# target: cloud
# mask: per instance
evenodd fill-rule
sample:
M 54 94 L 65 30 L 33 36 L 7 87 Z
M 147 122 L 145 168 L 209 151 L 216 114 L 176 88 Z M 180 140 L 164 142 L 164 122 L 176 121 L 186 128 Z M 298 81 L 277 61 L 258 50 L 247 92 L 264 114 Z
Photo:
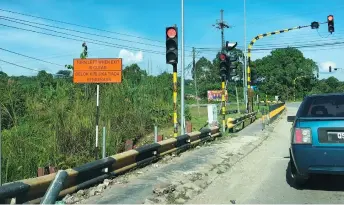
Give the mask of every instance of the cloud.
M 119 53 L 119 58 L 122 58 L 123 60 L 123 64 L 128 64 L 139 63 L 143 61 L 143 53 L 144 52 L 140 51 L 135 54 L 134 53 L 129 51 L 125 49 L 121 49 Z
M 335 63 L 331 61 L 327 61 L 320 64 L 322 65 L 320 66 L 323 71 L 327 71 L 328 73 L 329 69 L 329 66 L 332 66 L 330 67 L 335 68 L 336 67 L 336 63 Z

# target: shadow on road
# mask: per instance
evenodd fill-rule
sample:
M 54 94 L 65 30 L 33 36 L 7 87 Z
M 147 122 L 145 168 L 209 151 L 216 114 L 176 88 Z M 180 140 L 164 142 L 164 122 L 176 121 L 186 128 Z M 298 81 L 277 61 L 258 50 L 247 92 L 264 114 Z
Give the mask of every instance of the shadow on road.
M 315 190 L 332 191 L 344 191 L 344 176 L 340 175 L 341 176 L 335 175 L 313 175 L 309 180 L 304 186 L 303 189 Z
M 286 182 L 291 186 L 296 189 L 301 190 L 311 190 L 332 191 L 344 191 L 344 175 L 311 175 L 307 183 L 301 186 L 294 186 L 291 184 L 290 177 L 288 171 L 290 172 L 290 162 L 288 162 L 288 164 L 286 172 Z

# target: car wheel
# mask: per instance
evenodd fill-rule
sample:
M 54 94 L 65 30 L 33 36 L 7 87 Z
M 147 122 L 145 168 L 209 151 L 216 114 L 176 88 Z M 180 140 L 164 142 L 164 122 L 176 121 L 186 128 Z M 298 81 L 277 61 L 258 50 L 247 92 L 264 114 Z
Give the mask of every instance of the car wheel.
M 308 177 L 303 176 L 298 173 L 294 164 L 292 160 L 293 159 L 291 159 L 288 164 L 287 170 L 286 174 L 287 182 L 291 187 L 298 189 L 302 188 L 307 182 L 308 181 Z

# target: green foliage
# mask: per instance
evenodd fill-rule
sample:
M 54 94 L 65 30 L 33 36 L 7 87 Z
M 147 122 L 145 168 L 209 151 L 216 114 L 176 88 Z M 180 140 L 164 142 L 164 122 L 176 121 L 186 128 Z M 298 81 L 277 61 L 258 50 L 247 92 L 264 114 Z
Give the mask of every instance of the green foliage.
M 2 112 L 3 142 L 3 182 L 7 182 L 36 176 L 37 167 L 51 165 L 63 169 L 74 167 L 94 159 L 96 99 L 96 85 L 92 84 L 87 85 L 73 84 L 70 75 L 73 69 L 73 65 L 66 65 L 67 70 L 62 70 L 56 73 L 65 77 L 61 78 L 56 77 L 44 71 L 39 72 L 37 76 L 29 77 L 23 76 L 11 77 L 0 71 L 0 108 Z M 100 127 L 106 126 L 107 142 L 106 152 L 110 155 L 123 151 L 125 141 L 129 139 L 136 140 L 152 132 L 154 123 L 160 127 L 172 126 L 173 107 L 172 100 L 172 74 L 164 73 L 158 76 L 150 76 L 137 65 L 133 64 L 123 69 L 123 80 L 121 84 L 100 84 Z M 265 98 L 266 93 L 271 101 L 273 95 L 281 95 L 284 100 L 292 99 L 295 93 L 297 100 L 308 94 L 319 93 L 344 92 L 344 84 L 333 77 L 321 80 L 314 79 L 314 72 L 319 69 L 313 60 L 305 58 L 299 50 L 291 48 L 273 50 L 270 55 L 252 62 L 252 81 L 254 82 L 258 79 L 266 79 L 261 82 L 256 82 L 261 100 Z M 207 90 L 221 90 L 218 57 L 211 61 L 203 57 L 196 62 L 196 68 L 191 72 L 197 81 L 197 90 L 200 103 L 207 103 Z M 235 101 L 235 87 L 237 86 L 240 100 L 243 96 L 242 81 L 242 72 L 243 66 L 241 62 L 237 62 L 237 81 L 235 82 L 231 79 L 227 85 L 230 101 Z M 186 80 L 185 93 L 190 96 L 195 95 L 195 79 Z M 178 79 L 178 121 L 180 118 L 180 79 Z M 191 120 L 190 110 L 186 107 L 186 120 Z M 243 52 L 236 49 L 232 53 L 241 57 Z M 188 98 L 188 102 L 196 104 L 195 98 Z
M 297 99 L 300 99 L 309 94 L 320 93 L 342 92 L 344 89 L 343 83 L 332 77 L 322 80 L 316 79 L 315 75 L 319 68 L 315 62 L 311 59 L 305 58 L 300 50 L 290 47 L 282 49 L 277 49 L 273 51 L 267 56 L 251 62 L 251 78 L 252 84 L 258 87 L 257 93 L 262 101 L 267 94 L 269 100 L 274 99 L 274 96 L 279 95 L 286 100 L 292 100 L 295 94 Z M 202 56 L 197 62 L 195 70 L 192 70 L 193 79 L 194 81 L 196 75 L 198 96 L 201 97 L 204 102 L 207 97 L 207 90 L 220 90 L 221 86 L 219 74 L 219 60 L 217 55 L 212 62 Z M 242 73 L 244 68 L 242 63 L 240 61 L 235 63 L 237 77 L 235 82 L 232 78 L 227 85 L 230 101 L 235 101 L 235 85 L 238 89 L 239 99 L 243 99 L 243 88 L 242 90 L 243 77 Z M 186 92 L 191 95 L 196 95 L 194 82 L 190 81 L 187 85 Z M 230 53 L 239 57 L 239 61 L 243 53 L 240 49 L 235 49 Z M 188 101 L 195 103 L 194 99 Z M 295 81 L 295 88 L 294 85 L 294 79 Z
M 55 78 L 50 74 L 42 71 L 33 77 L 9 77 L 4 73 L 0 73 L 0 103 L 3 115 L 2 123 L 3 129 L 3 182 L 7 182 L 36 176 L 37 167 L 51 165 L 63 169 L 76 166 L 89 161 L 94 160 L 96 99 L 96 85 L 92 84 L 87 85 L 73 84 L 71 77 Z M 157 123 L 158 127 L 173 126 L 172 116 L 173 112 L 172 95 L 172 74 L 164 73 L 156 77 L 148 75 L 135 64 L 124 68 L 123 73 L 123 80 L 121 84 L 100 84 L 100 129 L 105 125 L 107 133 L 107 154 L 111 155 L 123 151 L 125 140 L 130 139 L 138 139 L 153 131 L 153 125 Z M 190 112 L 186 108 L 186 118 L 191 119 Z M 68 74 L 61 71 L 60 74 Z M 178 113 L 180 108 L 178 105 Z

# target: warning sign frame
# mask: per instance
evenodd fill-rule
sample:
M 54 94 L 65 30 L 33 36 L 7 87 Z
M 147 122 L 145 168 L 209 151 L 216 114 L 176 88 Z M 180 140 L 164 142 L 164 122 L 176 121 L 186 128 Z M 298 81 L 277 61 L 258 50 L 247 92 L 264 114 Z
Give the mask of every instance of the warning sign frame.
M 115 83 L 122 83 L 122 58 L 87 58 L 83 59 L 79 58 L 75 58 L 73 61 L 73 82 L 77 84 L 92 84 Z

